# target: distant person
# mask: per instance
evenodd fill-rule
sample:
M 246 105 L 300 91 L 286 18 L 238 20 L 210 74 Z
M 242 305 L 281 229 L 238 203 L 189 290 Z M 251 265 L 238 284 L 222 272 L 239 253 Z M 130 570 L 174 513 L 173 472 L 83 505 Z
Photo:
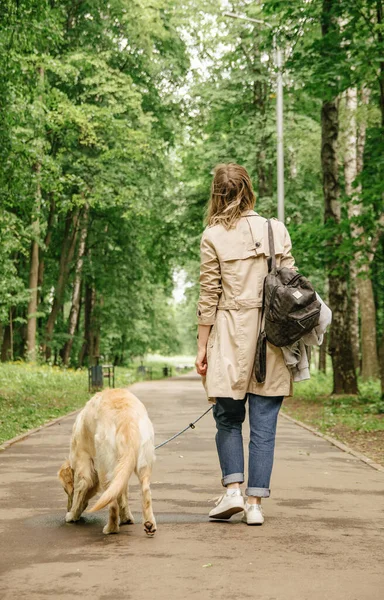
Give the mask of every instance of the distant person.
M 254 370 L 256 344 L 261 324 L 261 313 L 264 278 L 268 271 L 269 244 L 267 220 L 254 211 L 255 197 L 250 178 L 245 168 L 236 164 L 220 164 L 215 168 L 207 214 L 207 226 L 201 240 L 200 296 L 198 306 L 198 351 L 195 365 L 203 381 L 209 400 L 215 402 L 213 412 L 217 427 L 216 442 L 222 474 L 222 484 L 227 491 L 208 515 L 213 519 L 228 519 L 236 513 L 244 511 L 244 521 L 249 525 L 261 525 L 264 521 L 260 499 L 270 497 L 270 481 L 273 464 L 277 418 L 284 397 L 292 393 L 291 373 L 285 363 L 281 348 L 267 343 L 267 366 L 265 383 L 261 384 L 256 381 Z M 282 221 L 272 220 L 277 265 L 292 268 L 295 262 L 291 254 L 291 239 Z M 245 419 L 247 399 L 249 412 L 250 430 L 247 499 L 245 504 L 240 487 L 244 480 L 244 459 L 242 425 Z

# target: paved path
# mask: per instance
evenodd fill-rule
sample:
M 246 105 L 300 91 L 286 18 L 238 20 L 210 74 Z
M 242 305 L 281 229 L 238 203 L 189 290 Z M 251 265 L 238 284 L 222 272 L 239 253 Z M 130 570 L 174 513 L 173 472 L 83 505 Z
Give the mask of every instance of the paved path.
M 0 599 L 5 600 L 23 599 L 86 600 L 227 600 L 248 599 L 259 600 L 382 600 L 384 596 L 384 499 L 384 475 L 282 417 L 279 421 L 272 497 L 265 502 L 266 522 L 263 527 L 248 527 L 240 522 L 208 523 L 207 514 L 213 500 L 221 491 L 217 457 L 215 453 L 213 420 L 210 413 L 191 431 L 159 451 L 152 484 L 155 511 L 159 527 L 154 539 L 147 538 L 140 524 L 122 527 L 119 536 L 105 536 L 101 534 L 106 512 L 86 516 L 79 524 L 64 524 L 66 499 L 56 479 L 56 472 L 67 451 L 73 417 L 40 432 L 0 453 Z M 203 411 L 206 405 L 201 385 L 197 378 L 187 378 L 137 384 L 133 389 L 148 407 L 159 442 L 180 429 Z M 139 519 L 138 486 L 132 485 L 132 509 Z

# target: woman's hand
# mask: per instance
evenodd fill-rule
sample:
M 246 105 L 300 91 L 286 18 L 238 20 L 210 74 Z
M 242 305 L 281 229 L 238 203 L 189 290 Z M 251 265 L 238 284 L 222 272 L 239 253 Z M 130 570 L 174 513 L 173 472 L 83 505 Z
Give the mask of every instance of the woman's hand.
M 197 356 L 196 359 L 195 364 L 198 374 L 202 376 L 205 376 L 207 371 L 207 363 L 206 348 L 198 348 Z
M 207 345 L 209 336 L 211 329 L 212 325 L 198 325 L 198 349 L 195 364 L 198 374 L 202 376 L 205 376 L 207 372 Z

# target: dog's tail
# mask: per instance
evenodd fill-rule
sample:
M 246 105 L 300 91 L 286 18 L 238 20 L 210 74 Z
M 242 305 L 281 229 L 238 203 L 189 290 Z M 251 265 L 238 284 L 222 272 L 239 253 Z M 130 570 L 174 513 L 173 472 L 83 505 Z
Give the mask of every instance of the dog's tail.
M 137 454 L 135 450 L 135 444 L 130 444 L 125 442 L 123 451 L 120 454 L 120 458 L 115 468 L 113 479 L 107 489 L 102 495 L 94 506 L 86 512 L 95 512 L 104 508 L 111 502 L 115 500 L 123 493 L 127 486 L 130 478 L 135 468 L 137 461 Z

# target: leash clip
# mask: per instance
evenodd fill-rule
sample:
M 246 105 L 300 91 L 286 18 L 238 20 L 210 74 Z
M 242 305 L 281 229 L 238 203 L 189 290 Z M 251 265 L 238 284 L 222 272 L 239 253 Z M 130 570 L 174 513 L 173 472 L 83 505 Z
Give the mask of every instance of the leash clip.
M 189 428 L 194 429 L 195 429 L 195 423 L 197 422 L 204 417 L 207 413 L 211 411 L 213 407 L 213 405 L 211 405 L 209 409 L 208 409 L 193 422 L 192 422 L 186 427 L 182 430 L 175 434 L 171 437 L 163 442 L 155 446 L 155 450 L 166 445 L 167 444 L 171 441 L 178 437 L 182 434 L 186 432 Z

